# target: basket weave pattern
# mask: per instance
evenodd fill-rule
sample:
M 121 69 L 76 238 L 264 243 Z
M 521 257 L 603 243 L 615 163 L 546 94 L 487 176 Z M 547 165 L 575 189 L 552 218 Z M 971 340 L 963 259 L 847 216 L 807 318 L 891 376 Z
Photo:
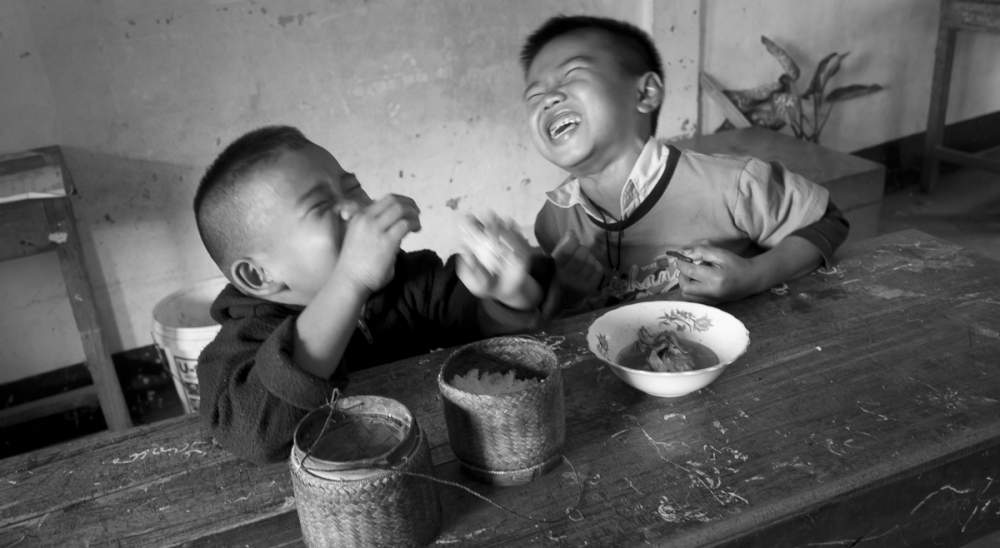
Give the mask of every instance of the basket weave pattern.
M 408 471 L 433 476 L 433 468 L 425 435 L 414 422 L 417 438 L 414 451 L 393 469 L 354 470 L 346 473 L 310 470 L 310 460 L 298 446 L 293 447 L 291 461 L 293 491 L 305 543 L 312 547 L 422 546 L 431 542 L 437 536 L 440 523 L 440 508 L 436 484 L 423 478 L 405 475 Z
M 438 377 L 451 448 L 465 469 L 481 479 L 497 483 L 522 483 L 536 477 L 560 458 L 565 440 L 565 414 L 561 373 L 555 353 L 541 342 L 521 337 L 496 337 L 464 346 L 455 351 L 445 362 Z M 450 382 L 453 377 L 491 363 L 497 371 L 508 365 L 532 371 L 543 379 L 518 392 L 496 395 L 474 394 L 455 388 Z

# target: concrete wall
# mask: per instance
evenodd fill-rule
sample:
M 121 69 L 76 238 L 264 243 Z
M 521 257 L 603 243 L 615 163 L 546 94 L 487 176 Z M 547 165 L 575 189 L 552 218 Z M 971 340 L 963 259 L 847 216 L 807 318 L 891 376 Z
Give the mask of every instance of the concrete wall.
M 87 260 L 95 274 L 100 313 L 110 325 L 113 351 L 151 344 L 152 306 L 171 291 L 219 274 L 198 241 L 189 204 L 204 168 L 226 143 L 248 129 L 271 123 L 292 123 L 332 150 L 344 166 L 355 171 L 372 196 L 393 192 L 414 195 L 422 209 L 424 230 L 403 242 L 408 249 L 431 248 L 445 255 L 456 247 L 450 221 L 456 214 L 491 209 L 513 216 L 528 231 L 544 192 L 563 177 L 532 149 L 519 99 L 523 88 L 517 57 L 522 39 L 548 16 L 558 13 L 593 13 L 626 19 L 652 31 L 663 48 L 671 96 L 661 120 L 662 136 L 689 136 L 696 128 L 700 0 L 672 2 L 593 0 L 475 2 L 460 0 L 404 0 L 150 1 L 6 0 L 0 4 L 0 67 L 4 84 L 0 102 L 3 129 L 0 150 L 9 151 L 55 143 L 62 145 L 80 193 L 75 202 Z M 0 383 L 83 360 L 53 254 L 0 264 L 0 297 L 6 305 L 0 315 Z
M 0 264 L 0 302 L 5 303 L 0 318 L 0 381 L 17 378 L 36 364 L 43 364 L 66 365 L 70 357 L 84 356 L 76 332 L 69 303 L 64 294 L 52 289 L 62 287 L 59 265 L 54 252 Z M 50 144 L 56 140 L 57 132 L 53 98 L 43 60 L 36 47 L 37 41 L 29 21 L 30 13 L 26 3 L 2 1 L 0 5 L 0 151 L 11 151 Z
M 832 0 L 812 1 L 790 0 L 705 0 L 704 5 L 703 69 L 716 78 L 726 89 L 743 89 L 775 81 L 782 71 L 760 43 L 760 35 L 766 35 L 785 48 L 803 69 L 798 88 L 804 91 L 819 60 L 829 53 L 851 51 L 832 84 L 879 83 L 887 88 L 877 94 L 838 104 L 821 136 L 821 143 L 837 150 L 853 151 L 925 130 L 938 21 L 938 0 Z M 960 121 L 1000 110 L 1000 62 L 1000 34 L 959 33 L 949 104 L 948 122 Z M 711 132 L 724 120 L 717 105 L 703 98 L 702 131 Z

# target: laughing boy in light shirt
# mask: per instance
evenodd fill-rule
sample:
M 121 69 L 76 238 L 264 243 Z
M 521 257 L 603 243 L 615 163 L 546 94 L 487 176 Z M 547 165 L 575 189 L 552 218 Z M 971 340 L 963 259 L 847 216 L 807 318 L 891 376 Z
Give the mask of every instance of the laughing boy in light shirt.
M 527 38 L 520 55 L 526 83 L 523 95 L 534 145 L 546 159 L 570 173 L 566 181 L 550 193 L 536 218 L 535 233 L 541 247 L 555 258 L 564 295 L 573 295 L 570 309 L 590 308 L 662 293 L 678 287 L 683 299 L 718 303 L 743 298 L 804 274 L 829 261 L 850 228 L 824 188 L 776 164 L 754 158 L 702 154 L 677 148 L 653 137 L 664 92 L 662 62 L 649 36 L 629 23 L 591 16 L 557 16 L 547 21 Z

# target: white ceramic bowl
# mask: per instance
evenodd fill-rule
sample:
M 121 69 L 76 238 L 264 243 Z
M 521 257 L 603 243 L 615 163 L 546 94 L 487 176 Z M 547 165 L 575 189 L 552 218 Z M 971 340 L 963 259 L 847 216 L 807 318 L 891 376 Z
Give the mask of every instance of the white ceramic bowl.
M 596 356 L 609 365 L 612 372 L 629 385 L 651 395 L 661 397 L 679 397 L 703 388 L 712 382 L 733 362 L 746 352 L 749 342 L 749 333 L 741 321 L 720 309 L 701 304 L 679 301 L 647 301 L 620 306 L 598 317 L 590 326 L 587 333 L 588 347 Z M 679 372 L 657 372 L 626 367 L 615 362 L 622 351 L 634 344 L 641 326 L 656 334 L 670 328 L 681 338 L 705 345 L 719 357 L 719 363 L 711 367 Z

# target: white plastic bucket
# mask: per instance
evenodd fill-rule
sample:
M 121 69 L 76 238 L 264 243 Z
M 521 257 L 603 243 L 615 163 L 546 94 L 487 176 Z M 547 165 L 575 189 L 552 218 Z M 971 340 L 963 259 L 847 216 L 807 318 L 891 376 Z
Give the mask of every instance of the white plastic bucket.
M 172 293 L 157 303 L 153 310 L 153 340 L 167 363 L 180 399 L 187 413 L 197 412 L 200 400 L 197 375 L 197 360 L 204 347 L 215 338 L 221 327 L 210 316 L 210 306 L 228 282 L 225 278 L 218 277 Z

